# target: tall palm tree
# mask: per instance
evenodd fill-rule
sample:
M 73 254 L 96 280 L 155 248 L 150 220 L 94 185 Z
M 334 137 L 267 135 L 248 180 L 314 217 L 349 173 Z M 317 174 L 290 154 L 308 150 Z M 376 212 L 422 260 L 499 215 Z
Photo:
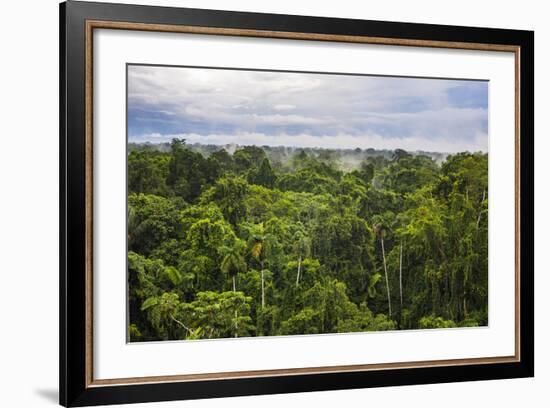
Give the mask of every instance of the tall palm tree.
M 302 259 L 306 258 L 310 255 L 311 249 L 311 242 L 309 238 L 304 234 L 298 230 L 294 236 L 294 251 L 298 257 L 298 265 L 296 279 L 296 286 L 298 286 L 300 278 Z
M 403 307 L 403 299 L 402 280 L 402 262 L 403 248 L 403 244 L 401 240 L 400 244 L 399 261 L 399 276 L 400 296 L 400 313 L 402 313 Z
M 403 242 L 405 238 L 406 225 L 410 222 L 405 214 L 398 214 L 393 225 L 395 236 L 399 238 L 399 284 L 400 306 L 400 321 L 402 316 L 403 310 Z
M 267 233 L 267 234 L 262 233 L 260 234 L 255 234 L 253 238 L 252 248 L 251 249 L 250 254 L 254 260 L 258 263 L 260 267 L 261 289 L 261 303 L 263 309 L 265 306 L 265 272 L 270 272 L 265 268 L 266 260 L 270 256 L 273 246 L 273 242 L 276 238 L 271 234 Z
M 266 256 L 265 251 L 266 253 L 266 247 L 263 241 L 263 236 L 254 236 L 254 242 L 252 246 L 251 252 L 251 256 L 260 264 L 261 270 L 260 274 L 261 276 L 261 303 L 263 309 L 265 306 L 265 296 L 264 273 L 264 265 Z
M 391 299 L 387 267 L 385 252 L 384 241 L 387 231 L 386 223 L 384 219 L 380 216 L 376 216 L 373 223 L 373 227 L 374 231 L 380 242 L 381 246 L 383 260 L 383 264 L 385 276 L 387 293 L 389 313 L 390 318 L 392 314 L 391 303 Z
M 232 282 L 233 292 L 236 292 L 236 275 L 241 272 L 246 272 L 247 266 L 240 247 L 236 245 L 231 248 L 229 248 L 222 262 L 220 267 L 221 271 L 228 274 L 232 278 Z M 238 327 L 237 320 L 238 314 L 236 309 L 235 312 L 235 337 L 238 337 Z
M 242 272 L 246 272 L 247 266 L 243 256 L 239 247 L 235 246 L 228 250 L 223 260 L 220 267 L 221 271 L 229 275 L 232 279 L 233 292 L 236 292 L 236 275 Z

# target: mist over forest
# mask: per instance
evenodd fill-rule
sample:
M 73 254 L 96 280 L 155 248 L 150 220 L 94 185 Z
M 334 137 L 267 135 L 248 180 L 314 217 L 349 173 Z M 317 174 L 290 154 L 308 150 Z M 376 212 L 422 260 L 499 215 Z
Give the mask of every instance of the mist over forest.
M 285 146 L 266 146 L 260 146 L 270 160 L 271 164 L 281 169 L 285 168 L 294 155 L 299 154 L 302 150 L 311 157 L 315 157 L 321 160 L 330 161 L 339 167 L 342 171 L 347 172 L 358 169 L 366 160 L 379 156 L 390 160 L 396 153 L 396 151 L 404 151 L 404 149 L 376 149 L 372 148 L 362 149 L 358 147 L 353 149 L 345 148 L 338 149 L 315 147 Z M 222 149 L 226 150 L 229 154 L 233 155 L 236 151 L 247 146 L 233 143 L 221 145 L 212 144 L 190 143 L 185 143 L 190 150 L 198 152 L 206 157 Z M 171 151 L 171 144 L 166 142 L 162 143 L 157 143 L 145 142 L 143 143 L 128 143 L 128 149 L 129 153 L 135 150 L 149 150 L 163 152 L 167 153 Z M 406 151 L 409 154 L 413 156 L 427 156 L 440 165 L 450 153 L 443 152 L 412 151 Z

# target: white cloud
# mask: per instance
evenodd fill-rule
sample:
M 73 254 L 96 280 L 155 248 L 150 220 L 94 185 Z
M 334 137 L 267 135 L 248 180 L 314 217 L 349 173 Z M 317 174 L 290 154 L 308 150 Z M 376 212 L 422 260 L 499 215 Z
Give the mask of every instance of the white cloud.
M 296 106 L 291 104 L 277 104 L 273 106 L 273 109 L 280 111 L 283 110 L 292 110 L 296 108 Z
M 271 144 L 275 145 L 305 143 L 316 146 L 338 147 L 342 140 L 358 146 L 388 148 L 413 146 L 417 149 L 446 151 L 487 150 L 487 138 L 482 137 L 487 131 L 487 107 L 474 107 L 456 106 L 449 96 L 449 90 L 461 86 L 466 87 L 472 84 L 464 81 L 337 75 L 330 75 L 168 67 L 131 66 L 129 70 L 129 108 L 138 108 L 152 116 L 139 118 L 131 136 L 131 141 L 150 133 L 162 133 L 165 140 L 172 134 L 195 134 L 197 138 L 214 140 L 216 135 L 224 140 L 230 138 L 238 144 Z M 171 121 L 169 130 L 154 127 L 163 120 L 155 115 L 161 113 Z M 259 140 L 253 141 L 246 135 L 258 135 Z M 146 132 L 138 129 L 144 124 L 148 125 Z

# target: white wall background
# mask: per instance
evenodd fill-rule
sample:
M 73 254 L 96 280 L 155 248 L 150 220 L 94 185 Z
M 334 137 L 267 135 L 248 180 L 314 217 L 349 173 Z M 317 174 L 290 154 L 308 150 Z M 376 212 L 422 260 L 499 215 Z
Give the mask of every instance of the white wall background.
M 27 0 L 20 2 L 2 2 L 0 6 L 2 18 L 0 26 L 0 364 L 0 407 L 38 407 L 57 406 L 58 358 L 58 34 L 58 0 Z M 466 406 L 533 407 L 548 407 L 548 385 L 550 381 L 550 331 L 546 318 L 550 303 L 547 292 L 550 282 L 544 255 L 547 250 L 546 232 L 550 227 L 549 211 L 545 211 L 550 197 L 545 176 L 550 172 L 549 147 L 550 123 L 544 120 L 550 107 L 545 91 L 550 91 L 550 81 L 547 74 L 550 70 L 550 29 L 545 2 L 530 0 L 517 1 L 501 0 L 446 2 L 434 0 L 390 0 L 383 2 L 363 2 L 351 0 L 279 0 L 275 1 L 233 0 L 229 2 L 222 0 L 148 0 L 140 3 L 219 9 L 415 22 L 527 29 L 536 31 L 536 71 L 542 74 L 536 77 L 536 176 L 536 335 L 536 379 L 530 379 L 419 386 L 237 398 L 141 405 L 149 407 L 238 407 L 353 406 L 462 407 Z

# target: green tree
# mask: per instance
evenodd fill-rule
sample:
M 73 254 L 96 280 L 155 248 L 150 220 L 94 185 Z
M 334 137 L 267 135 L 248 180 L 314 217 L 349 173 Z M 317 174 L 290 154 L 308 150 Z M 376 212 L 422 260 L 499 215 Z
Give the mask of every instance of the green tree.
M 128 241 L 129 249 L 147 256 L 157 247 L 167 240 L 180 238 L 183 232 L 179 217 L 181 210 L 177 201 L 159 196 L 140 194 L 130 194 L 128 197 Z
M 258 169 L 255 169 L 249 172 L 248 177 L 248 183 L 260 185 L 268 188 L 272 188 L 276 181 L 277 177 L 270 164 L 268 159 L 264 158 L 261 163 Z
M 198 292 L 195 301 L 188 303 L 181 304 L 179 308 L 179 315 L 183 318 L 188 319 L 187 326 L 192 329 L 192 334 L 193 338 L 215 338 L 248 336 L 254 333 L 254 328 L 250 314 L 250 306 L 252 299 L 246 296 L 241 292 Z
M 206 192 L 202 197 L 202 201 L 206 203 L 215 203 L 221 210 L 226 220 L 235 228 L 247 215 L 245 201 L 249 191 L 249 187 L 246 181 L 241 177 L 225 176 L 218 180 L 215 185 Z
M 386 255 L 385 251 L 384 240 L 387 234 L 389 228 L 388 226 L 390 222 L 388 219 L 392 215 L 386 215 L 386 217 L 380 216 L 375 216 L 373 220 L 373 227 L 376 234 L 380 242 L 381 251 L 382 251 L 383 266 L 386 284 L 387 297 L 388 305 L 388 314 L 391 318 L 392 314 L 391 299 L 390 287 L 387 268 Z
M 299 286 L 301 268 L 302 264 L 302 259 L 310 256 L 311 250 L 311 240 L 301 231 L 297 231 L 294 236 L 293 241 L 294 239 L 294 245 L 293 250 L 298 258 L 298 263 L 296 277 L 296 286 Z
M 220 267 L 222 271 L 230 276 L 232 280 L 232 286 L 233 292 L 236 292 L 236 277 L 238 273 L 245 272 L 247 268 L 246 263 L 242 254 L 244 246 L 240 241 L 232 247 L 226 249 L 225 254 Z
M 131 193 L 139 193 L 161 195 L 168 195 L 169 193 L 165 182 L 168 172 L 168 164 L 171 157 L 164 153 L 139 150 L 130 152 L 128 156 L 128 191 Z

